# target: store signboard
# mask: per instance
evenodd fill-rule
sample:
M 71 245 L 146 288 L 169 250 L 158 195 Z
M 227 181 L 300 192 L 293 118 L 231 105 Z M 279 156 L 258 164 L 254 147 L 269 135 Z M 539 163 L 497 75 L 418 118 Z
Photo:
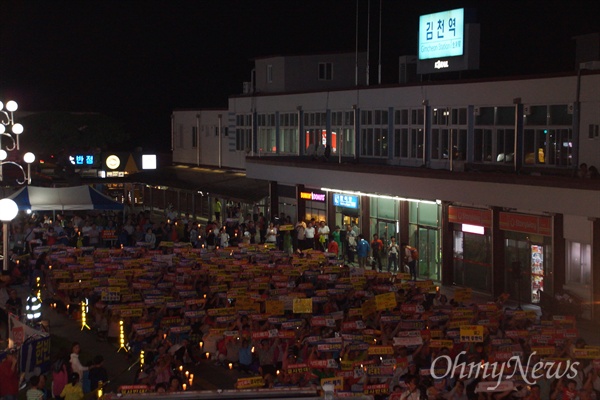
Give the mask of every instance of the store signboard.
M 344 194 L 334 193 L 333 196 L 333 202 L 334 206 L 337 206 L 347 208 L 357 209 L 358 207 L 358 196 L 348 195 Z
M 300 194 L 300 199 L 305 200 L 321 202 L 325 202 L 326 197 L 325 193 L 301 191 Z
M 500 230 L 502 230 L 542 235 L 545 236 L 552 236 L 552 218 L 548 217 L 529 215 L 504 212 L 500 212 L 499 219 Z
M 473 225 L 482 226 L 490 229 L 492 222 L 492 211 L 488 210 L 469 208 L 463 207 L 449 206 L 448 211 L 448 218 L 449 222 L 454 223 Z

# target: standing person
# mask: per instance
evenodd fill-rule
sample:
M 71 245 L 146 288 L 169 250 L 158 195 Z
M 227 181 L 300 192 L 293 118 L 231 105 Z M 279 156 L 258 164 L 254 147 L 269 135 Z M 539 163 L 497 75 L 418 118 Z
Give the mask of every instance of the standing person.
M 219 240 L 220 246 L 224 248 L 229 247 L 229 244 L 230 236 L 227 232 L 225 227 L 222 227 L 219 236 Z
M 416 376 L 411 376 L 407 378 L 406 383 L 407 387 L 400 397 L 400 400 L 420 400 L 421 396 L 420 390 L 418 386 L 418 380 Z
M 154 249 L 156 246 L 156 236 L 153 231 L 152 228 L 148 228 L 146 231 L 145 237 L 144 238 L 144 242 L 148 244 L 150 249 Z
M 44 375 L 34 375 L 29 379 L 30 384 L 30 388 L 26 391 L 26 400 L 45 400 L 45 396 L 44 389 L 46 384 L 46 380 Z
M 277 229 L 272 222 L 270 222 L 266 232 L 265 243 L 276 243 L 277 239 Z
M 306 225 L 303 221 L 299 221 L 296 225 L 295 229 L 297 234 L 297 238 L 298 248 L 300 250 L 305 250 L 306 248 L 306 238 L 305 234 L 306 230 Z
M 73 342 L 70 358 L 71 370 L 73 373 L 77 373 L 79 378 L 78 382 L 82 380 L 83 378 L 84 371 L 88 371 L 89 368 L 82 365 L 79 358 L 79 355 L 81 351 L 80 344 L 77 342 Z
M 325 221 L 320 221 L 318 232 L 319 242 L 323 250 L 327 250 L 328 246 L 330 230 Z
M 15 315 L 20 319 L 22 314 L 23 306 L 22 299 L 18 295 L 16 290 L 11 288 L 9 292 L 9 298 L 6 302 L 6 310 L 11 313 Z
M 402 243 L 402 247 L 404 250 L 403 258 L 409 268 L 411 278 L 414 282 L 417 279 L 416 264 L 418 257 L 417 258 L 416 248 L 412 247 L 405 243 Z
M 390 244 L 388 246 L 388 251 L 387 249 L 388 257 L 388 272 L 396 272 L 398 269 L 398 259 L 400 252 L 400 248 L 396 242 L 396 238 L 392 236 L 390 240 Z
M 108 377 L 107 370 L 103 366 L 104 358 L 100 355 L 96 355 L 93 362 L 93 365 L 90 367 L 88 376 L 90 381 L 90 387 L 91 391 L 95 391 L 98 387 L 100 382 L 108 382 Z
M 214 210 L 215 218 L 218 223 L 220 223 L 221 219 L 222 204 L 218 198 L 215 198 L 214 206 Z
M 373 263 L 372 267 L 374 270 L 376 265 L 380 273 L 382 270 L 382 262 L 383 242 L 379 238 L 377 234 L 374 234 L 371 244 Z
M 19 389 L 19 373 L 17 356 L 16 352 L 11 350 L 0 364 L 0 398 L 7 400 L 17 400 Z
M 331 240 L 328 245 L 327 250 L 328 252 L 336 255 L 336 259 L 337 258 L 339 251 L 338 243 L 334 240 Z
M 64 400 L 84 400 L 84 395 L 82 387 L 79 383 L 79 375 L 73 371 L 69 378 L 69 382 L 63 389 L 60 395 Z
M 338 252 L 337 257 L 339 257 L 341 255 L 339 254 L 342 248 L 341 233 L 341 229 L 339 225 L 336 225 L 331 235 L 332 235 L 332 240 L 336 242 L 338 246 Z
M 315 249 L 315 229 L 311 221 L 309 221 L 305 230 L 305 234 L 306 248 L 309 249 Z
M 348 263 L 354 263 L 354 255 L 356 251 L 357 242 L 356 241 L 356 235 L 349 224 L 346 227 L 346 232 L 345 251 Z
M 358 242 L 356 247 L 358 259 L 359 267 L 364 269 L 366 267 L 366 263 L 368 255 L 370 250 L 370 246 L 368 241 L 364 239 L 364 235 L 360 234 L 358 236 Z
M 56 359 L 53 363 L 51 369 L 52 377 L 51 390 L 52 398 L 59 399 L 62 391 L 67 384 L 68 383 L 69 375 L 67 367 L 68 358 L 68 354 L 66 349 L 61 349 Z

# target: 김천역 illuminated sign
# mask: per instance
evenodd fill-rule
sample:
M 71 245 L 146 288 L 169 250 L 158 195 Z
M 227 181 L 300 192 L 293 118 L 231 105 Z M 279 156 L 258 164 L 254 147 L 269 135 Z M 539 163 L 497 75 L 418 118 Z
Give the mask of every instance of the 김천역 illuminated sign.
M 464 51 L 464 9 L 462 8 L 420 16 L 419 25 L 419 33 L 418 56 L 420 60 L 458 56 L 462 56 Z
M 300 194 L 300 199 L 321 202 L 325 202 L 325 197 L 326 199 L 325 193 L 309 192 L 301 191 Z
M 334 193 L 333 196 L 333 202 L 334 206 L 357 209 L 358 207 L 358 196 Z

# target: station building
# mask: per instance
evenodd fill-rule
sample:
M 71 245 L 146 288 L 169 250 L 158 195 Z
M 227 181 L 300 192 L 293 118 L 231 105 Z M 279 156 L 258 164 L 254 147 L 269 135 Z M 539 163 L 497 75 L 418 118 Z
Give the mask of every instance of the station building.
M 400 59 L 398 84 L 369 86 L 365 81 L 365 54 L 344 54 L 263 57 L 256 59 L 251 81 L 243 83 L 243 94 L 230 96 L 227 108 L 215 110 L 175 110 L 172 114 L 172 158 L 181 174 L 205 174 L 206 167 L 243 175 L 254 182 L 263 182 L 256 189 L 267 196 L 259 201 L 251 196 L 253 185 L 246 188 L 249 200 L 271 217 L 285 213 L 295 221 L 308 219 L 325 220 L 331 228 L 355 223 L 368 240 L 375 234 L 388 241 L 392 236 L 419 249 L 418 278 L 458 286 L 497 296 L 504 292 L 522 303 L 539 303 L 542 293 L 552 296 L 566 291 L 584 300 L 584 318 L 600 316 L 600 178 L 579 168 L 581 164 L 600 167 L 600 67 L 598 61 L 579 63 L 573 73 L 488 79 L 407 80 L 408 56 Z M 244 202 L 243 193 L 235 199 Z

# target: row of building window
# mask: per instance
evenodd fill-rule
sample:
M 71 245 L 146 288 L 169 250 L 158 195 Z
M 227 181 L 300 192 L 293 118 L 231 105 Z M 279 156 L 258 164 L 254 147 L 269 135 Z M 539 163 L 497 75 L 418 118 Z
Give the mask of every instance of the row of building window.
M 392 157 L 403 159 L 423 159 L 424 140 L 430 140 L 430 159 L 435 160 L 453 159 L 467 160 L 468 126 L 468 108 L 434 108 L 431 112 L 431 123 L 430 136 L 423 138 L 424 108 L 389 110 L 362 110 L 360 114 L 358 139 L 360 144 L 360 157 L 388 157 L 390 145 Z M 305 112 L 303 116 L 304 130 L 304 149 L 299 149 L 299 112 L 277 114 L 273 113 L 257 114 L 257 151 L 270 153 L 291 154 L 311 154 L 317 146 L 329 144 L 334 155 L 339 151 L 344 155 L 353 156 L 355 151 L 354 136 L 355 111 L 331 111 L 330 116 L 330 133 L 328 137 L 326 112 Z M 523 122 L 524 128 L 522 142 L 524 164 L 536 165 L 571 166 L 572 154 L 572 115 L 569 105 L 530 106 L 524 111 Z M 471 161 L 481 163 L 504 164 L 514 162 L 515 142 L 515 107 L 474 107 L 473 114 L 472 150 Z M 252 134 L 253 120 L 251 114 L 236 114 L 235 150 L 249 152 L 252 147 Z M 197 127 L 191 129 L 192 147 L 198 147 Z M 180 147 L 184 147 L 182 126 L 180 128 Z M 391 131 L 389 117 L 394 117 Z M 213 127 L 214 133 L 218 136 L 218 127 Z M 223 128 L 227 137 L 228 127 Z M 206 130 L 207 137 L 211 130 Z

